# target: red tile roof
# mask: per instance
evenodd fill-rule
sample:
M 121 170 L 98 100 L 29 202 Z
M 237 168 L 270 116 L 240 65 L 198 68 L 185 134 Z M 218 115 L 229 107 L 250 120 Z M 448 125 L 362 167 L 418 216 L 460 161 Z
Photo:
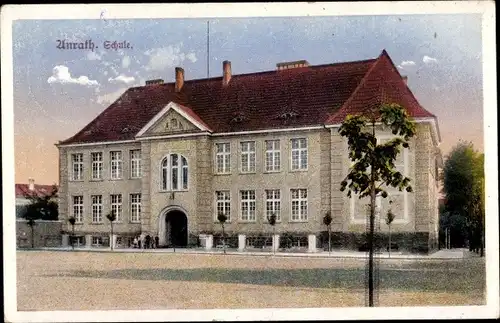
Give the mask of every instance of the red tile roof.
M 26 198 L 30 197 L 33 193 L 37 194 L 39 196 L 43 196 L 48 195 L 52 192 L 53 188 L 53 185 L 44 185 L 34 184 L 34 189 L 33 191 L 29 190 L 29 184 L 15 184 L 15 191 L 16 197 L 21 198 Z
M 180 93 L 174 92 L 175 83 L 157 84 L 131 88 L 74 136 L 60 143 L 61 144 L 130 140 L 159 112 L 171 101 L 183 105 L 188 114 L 215 132 L 233 132 L 322 125 L 340 123 L 348 113 L 362 112 L 367 103 L 375 104 L 380 101 L 378 94 L 381 86 L 386 87 L 385 96 L 405 105 L 412 117 L 433 117 L 433 115 L 421 107 L 408 89 L 388 55 L 384 50 L 377 59 L 296 68 L 287 70 L 276 70 L 249 74 L 233 75 L 228 85 L 223 87 L 222 77 L 196 80 L 186 80 Z

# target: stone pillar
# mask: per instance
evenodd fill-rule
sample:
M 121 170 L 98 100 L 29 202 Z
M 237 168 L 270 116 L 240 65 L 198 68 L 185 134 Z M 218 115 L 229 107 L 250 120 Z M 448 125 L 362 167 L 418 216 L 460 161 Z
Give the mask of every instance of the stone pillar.
M 244 250 L 246 246 L 246 235 L 241 234 L 239 235 L 238 236 L 238 251 L 244 251 Z
M 207 235 L 205 234 L 199 234 L 199 238 L 201 247 L 205 248 L 206 244 Z
M 111 236 L 110 243 L 110 247 L 112 246 L 113 249 L 116 248 L 116 244 L 117 236 L 118 235 L 114 234 Z
M 67 234 L 63 234 L 62 237 L 62 247 L 68 247 L 70 245 L 69 240 L 69 235 Z
M 308 235 L 308 252 L 315 252 L 317 251 L 316 244 L 316 235 Z
M 213 235 L 206 235 L 205 244 L 205 249 L 207 250 L 211 250 L 213 246 Z
M 272 251 L 275 252 L 279 250 L 280 244 L 280 238 L 279 240 L 280 236 L 276 234 L 274 236 L 273 234 L 272 245 Z
M 85 244 L 86 248 L 91 248 L 92 244 L 92 236 L 90 235 L 85 235 Z

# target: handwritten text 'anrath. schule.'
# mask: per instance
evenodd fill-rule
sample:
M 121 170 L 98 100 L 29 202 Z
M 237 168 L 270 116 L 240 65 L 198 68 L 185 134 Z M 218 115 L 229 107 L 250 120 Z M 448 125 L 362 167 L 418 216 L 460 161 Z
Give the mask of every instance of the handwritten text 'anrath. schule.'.
M 56 40 L 57 45 L 56 46 L 57 49 L 66 50 L 88 50 L 93 51 L 99 47 L 91 40 L 86 40 L 81 42 L 77 42 L 64 40 Z M 102 47 L 106 50 L 132 49 L 133 49 L 132 45 L 126 41 L 109 41 L 107 40 L 102 43 Z

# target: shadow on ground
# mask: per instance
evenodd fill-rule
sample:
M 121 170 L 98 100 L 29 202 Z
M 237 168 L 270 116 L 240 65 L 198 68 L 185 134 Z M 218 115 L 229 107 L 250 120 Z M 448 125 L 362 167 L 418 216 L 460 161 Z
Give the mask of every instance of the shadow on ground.
M 266 285 L 311 288 L 342 288 L 363 291 L 365 282 L 365 269 L 320 268 L 302 269 L 241 269 L 207 268 L 179 269 L 159 268 L 157 269 L 121 269 L 106 271 L 72 271 L 60 274 L 46 274 L 42 276 L 58 277 L 63 276 L 69 277 L 111 279 L 150 280 L 175 281 L 188 281 Z M 379 287 L 383 289 L 414 291 L 452 292 L 483 292 L 485 285 L 485 277 L 484 268 L 480 267 L 476 268 L 456 268 L 444 267 L 430 269 L 422 268 L 417 268 L 413 265 L 395 268 L 382 268 L 378 269 Z

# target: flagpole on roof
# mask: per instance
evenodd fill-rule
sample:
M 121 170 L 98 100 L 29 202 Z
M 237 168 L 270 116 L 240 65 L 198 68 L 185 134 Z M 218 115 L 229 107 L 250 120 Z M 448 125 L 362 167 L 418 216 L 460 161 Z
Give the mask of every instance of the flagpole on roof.
M 207 21 L 207 78 L 209 78 L 209 64 L 210 60 L 209 49 L 210 49 L 209 44 L 209 34 L 210 30 L 209 25 L 209 21 Z

